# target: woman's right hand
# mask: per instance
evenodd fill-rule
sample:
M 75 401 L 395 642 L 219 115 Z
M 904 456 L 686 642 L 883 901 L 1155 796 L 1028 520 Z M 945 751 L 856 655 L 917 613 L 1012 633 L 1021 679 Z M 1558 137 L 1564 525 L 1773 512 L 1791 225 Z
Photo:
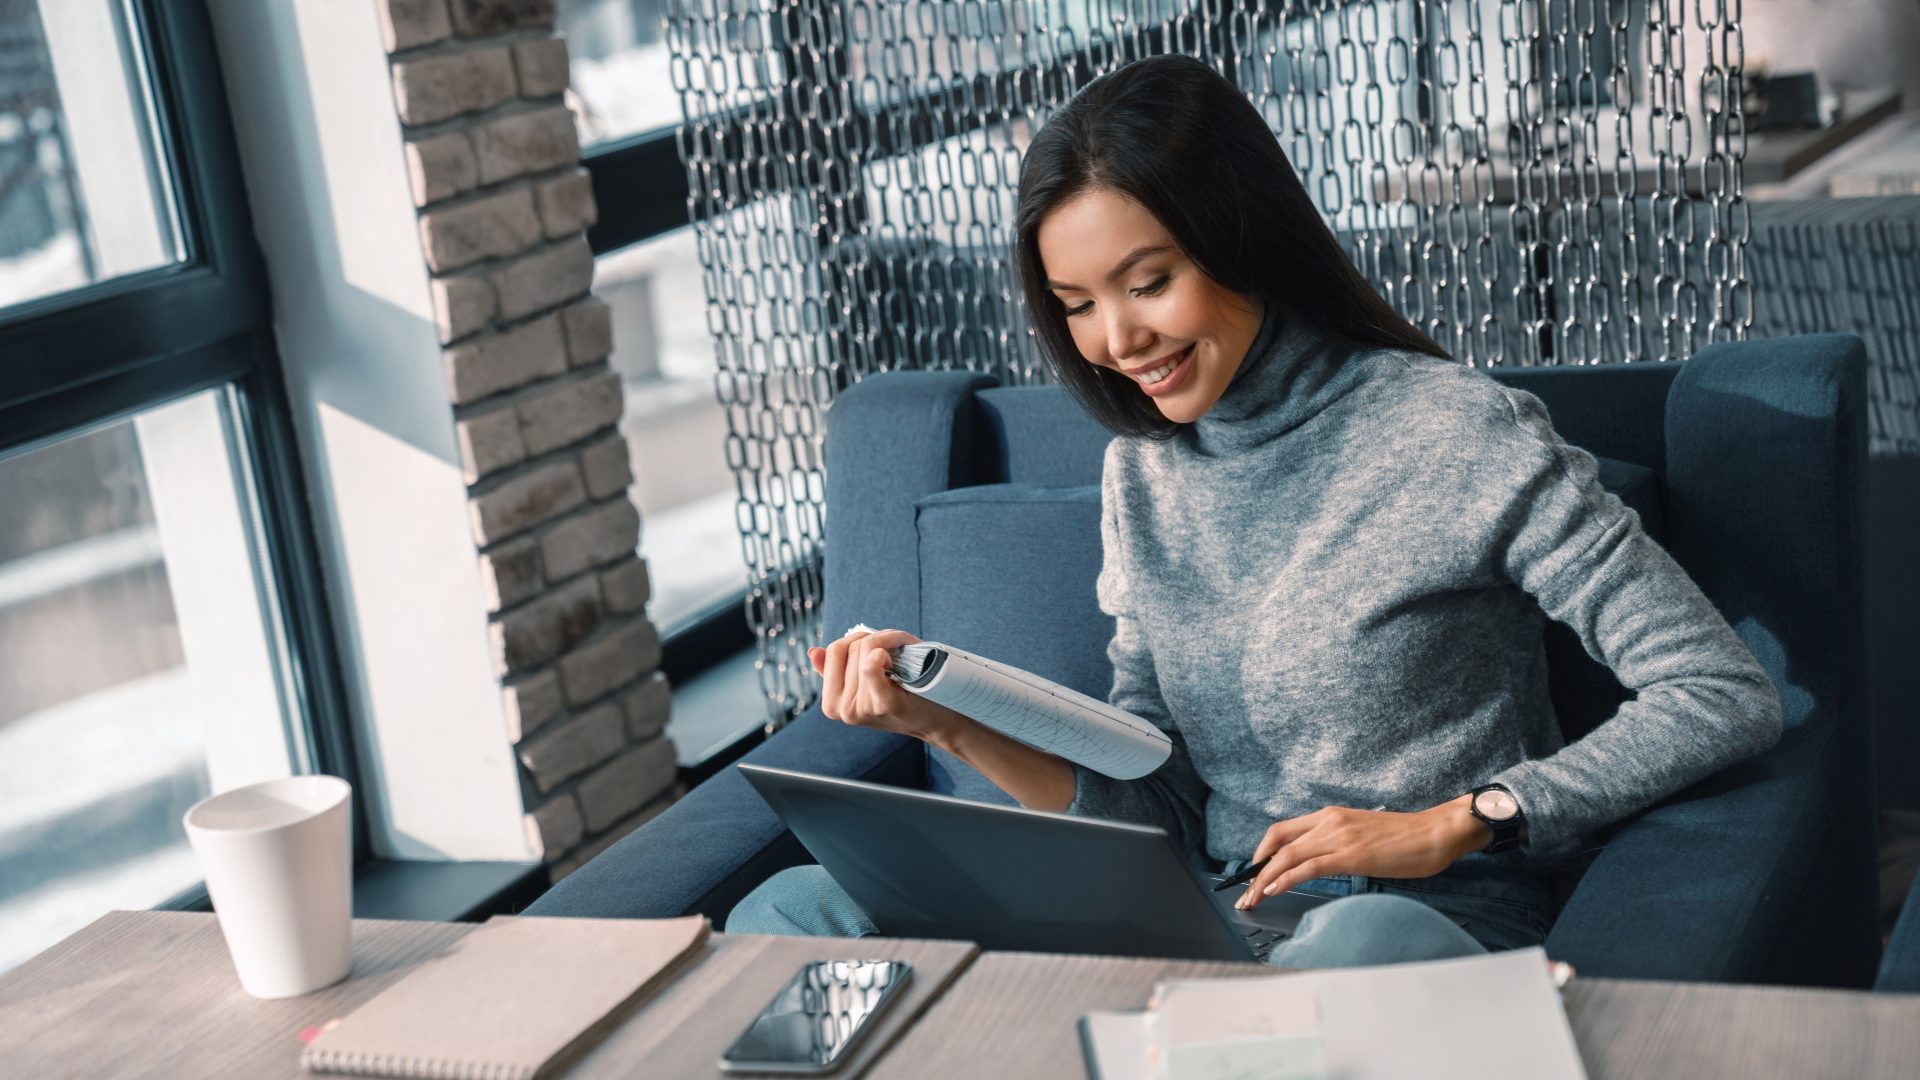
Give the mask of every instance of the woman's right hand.
M 821 703 L 825 716 L 854 726 L 875 728 L 912 736 L 937 745 L 945 744 L 958 729 L 974 721 L 944 706 L 901 688 L 888 674 L 891 662 L 888 650 L 921 640 L 903 631 L 885 630 L 874 632 L 852 632 L 823 648 L 809 648 L 809 659 L 824 682 Z

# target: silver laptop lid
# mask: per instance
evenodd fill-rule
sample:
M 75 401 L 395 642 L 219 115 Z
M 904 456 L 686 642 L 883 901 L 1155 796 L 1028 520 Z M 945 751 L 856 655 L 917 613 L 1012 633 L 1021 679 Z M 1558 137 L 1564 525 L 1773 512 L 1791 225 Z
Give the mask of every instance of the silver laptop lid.
M 958 799 L 943 795 L 742 763 L 738 768 L 854 901 L 890 936 L 966 939 L 989 949 L 1243 960 L 1253 955 L 1227 903 L 1211 894 L 1162 829 Z M 1261 904 L 1259 924 L 1287 930 L 1306 911 L 1326 900 L 1289 894 Z

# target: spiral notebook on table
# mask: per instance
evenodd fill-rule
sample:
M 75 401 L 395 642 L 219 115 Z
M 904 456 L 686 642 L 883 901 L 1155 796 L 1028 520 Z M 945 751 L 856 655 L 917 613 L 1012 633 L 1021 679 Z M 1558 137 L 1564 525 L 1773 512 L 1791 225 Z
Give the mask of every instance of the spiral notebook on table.
M 316 1038 L 304 1051 L 301 1063 L 311 1071 L 393 1077 L 505 1080 L 534 1080 L 572 1062 L 632 1013 L 642 1000 L 668 983 L 698 954 L 710 928 L 704 917 L 639 920 L 497 916 L 356 1009 Z
M 921 642 L 891 649 L 891 673 L 903 688 L 942 704 L 1010 737 L 1116 779 L 1136 779 L 1157 770 L 1171 756 L 1171 737 L 1148 721 L 1038 675 L 938 642 Z

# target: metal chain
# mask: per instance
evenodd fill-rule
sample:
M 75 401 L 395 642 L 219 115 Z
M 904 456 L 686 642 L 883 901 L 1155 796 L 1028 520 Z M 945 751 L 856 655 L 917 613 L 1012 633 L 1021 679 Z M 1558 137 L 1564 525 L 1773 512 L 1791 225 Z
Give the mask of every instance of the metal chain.
M 812 700 L 804 649 L 822 638 L 820 617 L 823 522 L 822 414 L 836 393 L 874 373 L 899 369 L 977 369 L 1014 385 L 1046 381 L 1008 258 L 1018 171 L 1026 140 L 1088 79 L 1155 52 L 1189 51 L 1232 78 L 1281 140 L 1307 190 L 1358 267 L 1389 301 L 1464 362 L 1485 365 L 1670 360 L 1757 326 L 1748 252 L 1756 234 L 1740 178 L 1747 137 L 1738 94 L 1742 69 L 1741 0 L 729 0 L 674 0 L 668 18 L 672 81 L 687 120 L 679 135 L 716 359 L 715 394 L 727 418 L 726 459 L 737 480 L 737 520 L 771 725 L 781 723 Z M 1877 390 L 1914 402 L 1911 357 Z M 1894 287 L 1844 261 L 1869 295 L 1885 299 Z M 1834 303 L 1789 289 L 1793 305 Z

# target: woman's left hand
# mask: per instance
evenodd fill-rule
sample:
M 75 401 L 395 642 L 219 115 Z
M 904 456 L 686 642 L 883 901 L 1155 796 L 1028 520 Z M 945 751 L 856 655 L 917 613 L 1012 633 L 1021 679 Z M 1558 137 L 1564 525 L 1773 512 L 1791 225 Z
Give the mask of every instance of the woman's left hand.
M 1331 874 L 1350 874 L 1394 878 L 1418 878 L 1436 875 L 1464 855 L 1483 848 L 1491 838 L 1488 829 L 1468 810 L 1470 796 L 1464 796 L 1424 811 L 1405 813 L 1332 807 L 1271 825 L 1254 853 L 1254 862 L 1272 857 L 1236 903 L 1236 908 L 1251 909 L 1268 896 L 1278 895 L 1312 879 Z

